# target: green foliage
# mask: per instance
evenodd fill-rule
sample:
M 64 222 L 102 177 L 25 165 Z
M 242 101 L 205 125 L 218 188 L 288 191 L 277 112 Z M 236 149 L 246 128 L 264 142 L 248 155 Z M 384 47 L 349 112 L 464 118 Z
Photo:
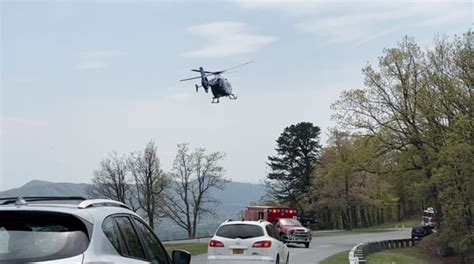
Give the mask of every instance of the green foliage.
M 378 211 L 376 219 L 380 220 L 379 213 L 390 216 L 396 210 L 398 221 L 428 206 L 434 207 L 440 224 L 441 243 L 463 255 L 467 263 L 471 263 L 474 250 L 473 213 L 474 207 L 473 129 L 473 107 L 474 65 L 474 33 L 470 30 L 462 36 L 451 39 L 444 36 L 435 38 L 433 48 L 422 50 L 414 40 L 406 37 L 394 48 L 385 49 L 378 61 L 378 68 L 368 64 L 362 71 L 365 77 L 364 88 L 343 92 L 340 99 L 331 106 L 336 112 L 334 117 L 338 124 L 350 133 L 359 135 L 358 139 L 353 138 L 349 148 L 339 148 L 339 144 L 332 144 L 323 150 L 323 156 L 320 168 L 316 168 L 316 175 L 321 181 L 313 184 L 318 202 L 327 201 L 332 206 L 325 212 L 329 218 L 342 217 L 344 225 L 354 210 L 356 218 L 372 206 Z M 361 175 L 370 175 L 365 183 L 361 184 Z
M 434 264 L 443 263 L 439 260 L 435 259 L 423 252 L 423 250 L 417 247 L 413 247 L 409 248 L 397 249 L 391 250 L 387 250 L 369 255 L 367 259 L 367 263 L 388 264 L 394 264 L 392 263 L 401 264 Z
M 329 141 L 329 145 L 323 149 L 320 165 L 314 170 L 315 178 L 313 185 L 313 202 L 312 209 L 323 223 L 320 224 L 325 228 L 340 228 L 349 229 L 374 225 L 393 218 L 392 215 L 388 215 L 389 210 L 383 210 L 391 207 L 395 198 L 388 190 L 389 186 L 376 172 L 382 164 L 377 161 L 373 138 L 363 137 L 339 131 L 333 129 Z
M 268 164 L 271 170 L 266 181 L 269 196 L 281 204 L 288 204 L 289 206 L 296 207 L 301 211 L 303 210 L 300 200 L 306 197 L 311 186 L 312 171 L 314 166 L 319 160 L 320 150 L 321 146 L 319 142 L 320 128 L 308 122 L 302 122 L 297 124 L 286 127 L 277 140 L 277 148 L 276 146 L 277 155 L 268 157 L 269 161 Z
M 165 242 L 164 246 L 169 254 L 171 255 L 172 251 L 175 250 L 183 250 L 187 251 L 193 256 L 199 255 L 207 253 L 208 248 L 208 244 L 206 243 L 188 243 L 170 244 L 166 244 Z
M 443 220 L 440 233 L 441 239 L 446 245 L 465 255 L 466 259 L 474 257 L 472 254 L 474 247 L 474 227 L 473 222 L 474 200 L 474 147 L 473 122 L 472 118 L 461 118 L 459 120 L 448 135 L 447 144 L 441 149 L 438 159 L 438 166 L 435 172 L 435 179 L 438 186 L 440 186 L 440 199 L 442 206 Z

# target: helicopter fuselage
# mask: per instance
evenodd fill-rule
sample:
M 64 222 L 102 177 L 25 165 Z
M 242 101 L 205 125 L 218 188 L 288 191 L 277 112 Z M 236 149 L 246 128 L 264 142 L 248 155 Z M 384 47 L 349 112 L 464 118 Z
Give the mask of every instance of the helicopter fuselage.
M 232 87 L 230 82 L 225 78 L 219 77 L 217 77 L 210 80 L 209 81 L 209 85 L 211 89 L 213 95 L 216 99 L 220 97 L 233 95 L 232 94 Z
M 187 81 L 195 79 L 201 79 L 201 86 L 196 84 L 196 93 L 200 87 L 204 88 L 206 94 L 210 88 L 213 94 L 212 103 L 219 103 L 219 97 L 228 97 L 233 100 L 237 99 L 236 95 L 232 93 L 232 86 L 230 82 L 225 78 L 221 77 L 221 74 L 229 70 L 237 68 L 243 66 L 252 62 L 253 61 L 249 61 L 249 62 L 229 68 L 224 70 L 211 72 L 209 71 L 205 71 L 202 66 L 197 69 L 192 69 L 191 71 L 200 73 L 200 77 L 193 77 L 180 80 L 181 81 Z M 212 75 L 215 77 L 211 79 L 207 77 Z

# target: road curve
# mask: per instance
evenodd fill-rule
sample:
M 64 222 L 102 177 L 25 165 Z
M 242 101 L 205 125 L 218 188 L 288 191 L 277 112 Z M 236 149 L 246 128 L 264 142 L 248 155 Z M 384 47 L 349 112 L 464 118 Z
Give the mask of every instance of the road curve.
M 294 245 L 296 246 L 289 245 L 290 251 L 290 263 L 295 264 L 311 264 L 316 263 L 330 256 L 343 251 L 349 250 L 354 246 L 362 242 L 378 241 L 392 239 L 410 238 L 410 229 L 404 229 L 402 230 L 386 232 L 368 233 L 361 233 L 345 235 L 313 237 L 313 242 L 308 250 L 301 245 Z
M 339 252 L 349 250 L 358 243 L 394 239 L 410 238 L 410 229 L 401 229 L 399 230 L 394 230 L 382 232 L 342 234 L 318 237 L 318 233 L 313 237 L 313 241 L 310 248 L 306 249 L 303 245 L 289 245 L 290 253 L 290 264 L 315 264 L 324 259 Z M 191 264 L 206 264 L 207 254 L 197 256 L 193 256 L 192 259 Z M 200 239 L 200 242 L 206 243 L 209 239 Z M 197 241 L 185 241 L 188 242 L 199 242 Z

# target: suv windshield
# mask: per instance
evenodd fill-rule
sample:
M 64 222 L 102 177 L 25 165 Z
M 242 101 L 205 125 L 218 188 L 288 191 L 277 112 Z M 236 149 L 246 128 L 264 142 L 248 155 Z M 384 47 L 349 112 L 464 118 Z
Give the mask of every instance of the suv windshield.
M 264 235 L 264 231 L 263 231 L 262 227 L 256 225 L 240 224 L 234 224 L 230 225 L 225 225 L 220 227 L 216 233 L 217 236 L 234 239 L 237 238 L 245 239 L 250 238 L 259 237 Z
M 300 222 L 298 220 L 290 219 L 281 219 L 280 222 L 281 225 L 287 225 L 302 226 Z
M 0 214 L 0 263 L 20 263 L 51 260 L 72 257 L 83 253 L 89 245 L 89 241 L 85 224 L 77 218 L 71 215 L 62 213 L 31 212 L 22 212 L 2 211 Z

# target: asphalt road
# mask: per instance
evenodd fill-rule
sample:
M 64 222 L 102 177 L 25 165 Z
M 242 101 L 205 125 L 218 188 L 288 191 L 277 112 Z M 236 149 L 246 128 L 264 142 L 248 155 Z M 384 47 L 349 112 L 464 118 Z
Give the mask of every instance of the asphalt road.
M 371 233 L 362 233 L 343 235 L 324 236 L 318 237 L 317 235 L 313 238 L 313 242 L 307 250 L 303 245 L 289 245 L 290 251 L 290 264 L 315 264 L 324 259 L 339 252 L 349 250 L 357 244 L 362 242 L 377 241 L 392 239 L 410 238 L 410 229 L 402 229 L 394 231 Z M 192 257 L 192 264 L 206 264 L 207 254 L 203 255 L 195 256 Z M 207 240 L 202 238 L 200 242 L 204 242 Z

